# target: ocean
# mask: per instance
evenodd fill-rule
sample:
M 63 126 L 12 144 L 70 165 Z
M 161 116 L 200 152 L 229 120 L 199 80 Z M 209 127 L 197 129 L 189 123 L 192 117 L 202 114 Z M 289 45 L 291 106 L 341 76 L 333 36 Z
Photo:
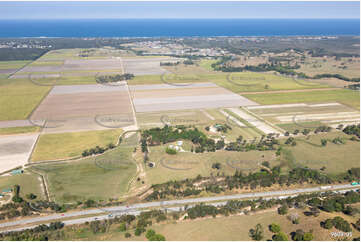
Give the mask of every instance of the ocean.
M 360 19 L 93 19 L 71 20 L 67 20 L 0 20 L 0 37 L 4 38 L 19 37 L 185 37 L 198 36 L 202 37 L 221 36 L 286 36 L 309 35 L 321 35 L 325 36 L 342 35 L 360 35 Z

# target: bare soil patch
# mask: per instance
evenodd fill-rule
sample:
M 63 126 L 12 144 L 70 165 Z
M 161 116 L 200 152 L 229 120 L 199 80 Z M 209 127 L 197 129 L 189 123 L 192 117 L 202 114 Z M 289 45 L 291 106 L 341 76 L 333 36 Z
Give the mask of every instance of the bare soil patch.
M 33 148 L 39 134 L 32 134 L 30 135 L 23 135 L 1 136 L 0 139 L 0 172 L 4 172 L 17 167 L 22 166 L 27 163 Z

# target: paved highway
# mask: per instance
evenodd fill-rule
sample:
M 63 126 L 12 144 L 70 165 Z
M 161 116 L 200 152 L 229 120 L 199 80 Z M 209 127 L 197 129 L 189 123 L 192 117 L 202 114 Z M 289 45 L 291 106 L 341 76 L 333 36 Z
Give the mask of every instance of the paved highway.
M 323 192 L 325 191 L 340 190 L 346 191 L 360 189 L 349 184 L 341 184 L 343 185 L 322 186 L 320 187 L 304 188 L 289 190 L 262 192 L 238 194 L 232 195 L 197 198 L 178 200 L 173 200 L 156 202 L 142 203 L 125 206 L 118 206 L 103 208 L 99 208 L 70 212 L 61 214 L 59 213 L 43 216 L 29 218 L 7 222 L 0 224 L 0 232 L 22 230 L 36 226 L 37 225 L 27 226 L 27 224 L 38 223 L 48 223 L 53 220 L 62 220 L 66 225 L 79 224 L 97 219 L 101 220 L 111 218 L 110 216 L 115 216 L 125 214 L 130 214 L 137 215 L 146 209 L 157 207 L 167 207 L 167 210 L 181 210 L 186 204 L 201 203 L 210 203 L 213 205 L 224 205 L 226 200 L 245 199 L 253 199 L 263 197 L 284 199 L 285 198 L 302 193 Z M 21 228 L 11 229 L 5 229 L 11 226 L 21 226 Z M 71 219 L 71 217 L 85 216 L 89 215 L 89 217 Z M 103 213 L 109 213 L 106 215 Z M 223 201 L 225 202 L 218 202 Z

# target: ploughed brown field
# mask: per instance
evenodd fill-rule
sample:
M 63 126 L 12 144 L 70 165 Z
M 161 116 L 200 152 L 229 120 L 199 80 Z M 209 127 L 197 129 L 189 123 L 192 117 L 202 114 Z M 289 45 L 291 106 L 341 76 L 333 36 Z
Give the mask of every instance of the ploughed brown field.
M 128 93 L 125 87 L 114 87 L 99 85 L 84 85 L 80 86 L 56 86 L 42 102 L 32 115 L 30 119 L 32 122 L 40 124 L 42 120 L 47 121 L 49 125 L 45 125 L 49 132 L 72 131 L 94 129 L 102 129 L 123 123 L 129 125 L 133 122 L 132 117 L 132 108 Z

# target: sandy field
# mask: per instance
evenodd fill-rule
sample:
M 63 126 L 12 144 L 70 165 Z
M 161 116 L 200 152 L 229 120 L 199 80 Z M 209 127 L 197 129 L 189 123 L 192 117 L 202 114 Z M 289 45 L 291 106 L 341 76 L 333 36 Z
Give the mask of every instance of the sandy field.
M 196 85 L 192 85 L 183 87 L 179 86 L 173 86 L 165 84 L 156 86 L 159 89 L 155 89 L 154 85 L 138 85 L 135 87 L 131 87 L 134 105 L 137 112 L 151 112 L 173 110 L 195 109 L 204 108 L 235 107 L 256 105 L 258 104 L 245 98 L 237 94 L 231 92 L 214 84 L 203 83 L 203 87 Z
M 22 135 L 0 136 L 0 172 L 4 172 L 17 167 L 22 166 L 27 163 L 32 151 L 34 145 L 38 137 L 38 134 L 33 134 L 29 135 Z
M 34 78 L 49 78 L 56 77 L 53 75 L 60 75 L 56 73 L 63 73 L 67 75 L 74 76 L 85 76 L 94 75 L 98 72 L 106 71 L 106 73 L 110 74 L 117 73 L 121 73 L 122 68 L 120 60 L 115 58 L 109 59 L 66 59 L 63 65 L 43 65 L 39 66 L 35 65 L 31 65 L 27 66 L 21 70 L 15 75 L 11 78 L 27 78 L 29 73 L 35 73 L 31 75 Z
M 0 74 L 10 74 L 16 71 L 18 69 L 0 69 Z
M 0 128 L 5 128 L 16 127 L 20 127 L 33 126 L 29 120 L 12 120 L 8 121 L 0 121 Z

